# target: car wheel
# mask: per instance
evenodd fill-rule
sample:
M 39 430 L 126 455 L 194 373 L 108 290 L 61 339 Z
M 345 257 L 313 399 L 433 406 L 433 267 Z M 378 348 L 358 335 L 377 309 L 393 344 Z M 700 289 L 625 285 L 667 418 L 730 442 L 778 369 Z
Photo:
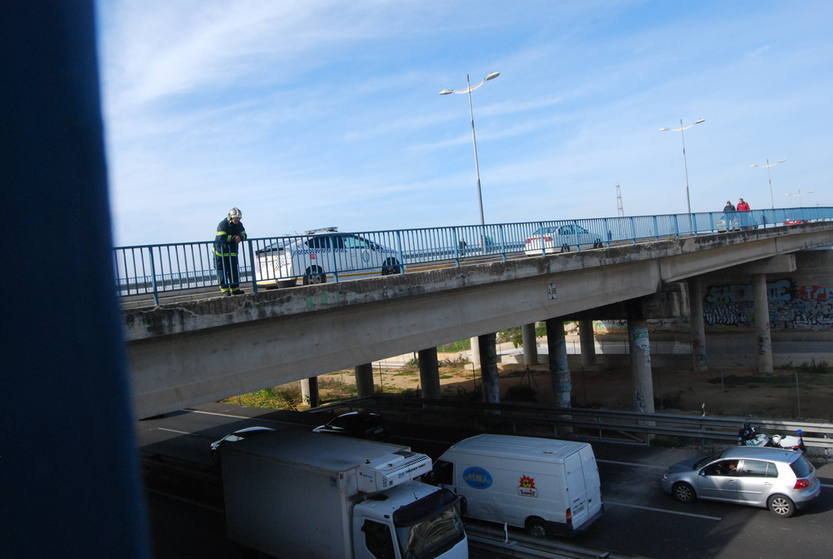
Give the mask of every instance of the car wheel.
M 312 266 L 306 270 L 303 280 L 303 285 L 317 284 L 321 284 L 326 282 L 326 276 L 321 268 L 317 266 Z
M 538 518 L 529 518 L 526 522 L 525 527 L 526 531 L 531 537 L 542 538 L 546 537 L 548 533 L 546 525 L 542 519 Z
M 398 261 L 394 258 L 390 258 L 385 260 L 382 266 L 381 275 L 388 275 L 399 274 L 402 272 L 401 267 Z
M 566 244 L 562 244 L 561 248 L 561 252 L 563 253 L 566 252 L 570 252 L 570 247 L 569 245 L 565 243 Z
M 795 511 L 795 506 L 792 500 L 788 496 L 777 494 L 772 496 L 768 500 L 768 508 L 774 513 L 780 517 L 787 518 L 793 515 Z
M 692 486 L 687 483 L 677 483 L 672 488 L 672 494 L 674 498 L 683 503 L 689 503 L 696 500 L 696 494 Z

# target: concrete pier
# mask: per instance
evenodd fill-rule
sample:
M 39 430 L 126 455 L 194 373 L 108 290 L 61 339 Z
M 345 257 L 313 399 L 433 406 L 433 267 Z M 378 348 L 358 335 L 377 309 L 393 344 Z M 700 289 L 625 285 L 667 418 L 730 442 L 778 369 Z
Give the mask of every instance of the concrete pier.
M 581 358 L 582 366 L 586 368 L 591 368 L 596 365 L 595 342 L 593 327 L 593 321 L 589 319 L 582 319 L 579 323 L 580 346 L 581 352 Z
M 301 394 L 303 403 L 308 404 L 311 408 L 319 406 L 320 401 L 319 396 L 318 381 L 318 377 L 310 377 L 300 381 Z
M 766 274 L 753 274 L 752 281 L 754 304 L 754 322 L 757 336 L 758 354 L 758 372 L 764 374 L 773 374 L 773 369 L 772 347 L 771 338 L 769 310 L 766 281 Z
M 524 354 L 524 362 L 527 367 L 530 367 L 538 364 L 538 359 L 537 342 L 535 328 L 536 327 L 535 323 L 531 323 L 522 325 L 522 342 Z
M 421 395 L 423 399 L 440 399 L 441 393 L 439 378 L 438 360 L 436 347 L 419 350 L 418 355 L 420 377 Z
M 367 364 L 358 365 L 354 367 L 357 389 L 357 397 L 368 397 L 374 394 L 373 372 L 372 363 L 365 363 Z
M 481 375 L 483 391 L 483 400 L 487 403 L 500 403 L 500 390 L 499 377 L 497 365 L 496 342 L 496 333 L 489 333 L 491 334 L 479 335 L 478 340 Z
M 693 278 L 688 281 L 690 310 L 689 314 L 691 338 L 692 366 L 694 371 L 699 372 L 704 372 L 708 371 L 708 365 L 706 349 L 705 324 L 703 306 L 703 291 L 702 284 L 699 278 Z
M 571 407 L 571 394 L 572 388 L 570 372 L 567 359 L 567 351 L 562 318 L 555 318 L 546 320 L 549 364 L 551 378 L 554 407 L 565 408 Z

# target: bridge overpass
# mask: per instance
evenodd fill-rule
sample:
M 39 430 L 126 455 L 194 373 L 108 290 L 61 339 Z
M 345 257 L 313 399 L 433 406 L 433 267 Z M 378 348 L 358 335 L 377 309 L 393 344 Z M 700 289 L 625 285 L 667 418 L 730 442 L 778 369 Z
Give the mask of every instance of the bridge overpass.
M 559 254 L 535 256 L 349 282 L 314 285 L 249 294 L 235 298 L 208 296 L 204 299 L 123 310 L 136 415 L 145 417 L 305 378 L 523 324 L 595 313 L 659 294 L 674 284 L 720 270 L 739 270 L 762 277 L 767 273 L 789 271 L 794 262 L 788 255 L 810 248 L 833 245 L 833 222 L 817 222 L 798 225 L 688 237 Z M 650 358 L 640 367 L 650 369 Z

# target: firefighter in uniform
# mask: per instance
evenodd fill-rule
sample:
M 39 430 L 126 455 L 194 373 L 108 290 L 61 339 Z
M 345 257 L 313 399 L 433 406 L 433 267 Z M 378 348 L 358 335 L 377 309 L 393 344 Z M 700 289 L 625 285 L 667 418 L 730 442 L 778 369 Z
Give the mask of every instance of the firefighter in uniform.
M 214 244 L 215 263 L 221 292 L 225 295 L 240 294 L 244 292 L 239 288 L 238 246 L 246 237 L 246 232 L 241 222 L 242 212 L 236 207 L 230 209 L 226 218 L 218 224 Z

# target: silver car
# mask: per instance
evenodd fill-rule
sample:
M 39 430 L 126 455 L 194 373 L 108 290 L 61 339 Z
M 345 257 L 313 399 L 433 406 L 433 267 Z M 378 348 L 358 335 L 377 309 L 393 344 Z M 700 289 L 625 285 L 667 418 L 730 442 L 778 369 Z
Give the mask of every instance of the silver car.
M 671 466 L 662 477 L 662 489 L 680 501 L 686 503 L 698 499 L 703 499 L 743 504 L 767 508 L 779 516 L 786 518 L 819 496 L 821 487 L 814 468 L 802 453 L 783 449 L 739 446 L 728 449 L 719 455 L 692 459 Z

